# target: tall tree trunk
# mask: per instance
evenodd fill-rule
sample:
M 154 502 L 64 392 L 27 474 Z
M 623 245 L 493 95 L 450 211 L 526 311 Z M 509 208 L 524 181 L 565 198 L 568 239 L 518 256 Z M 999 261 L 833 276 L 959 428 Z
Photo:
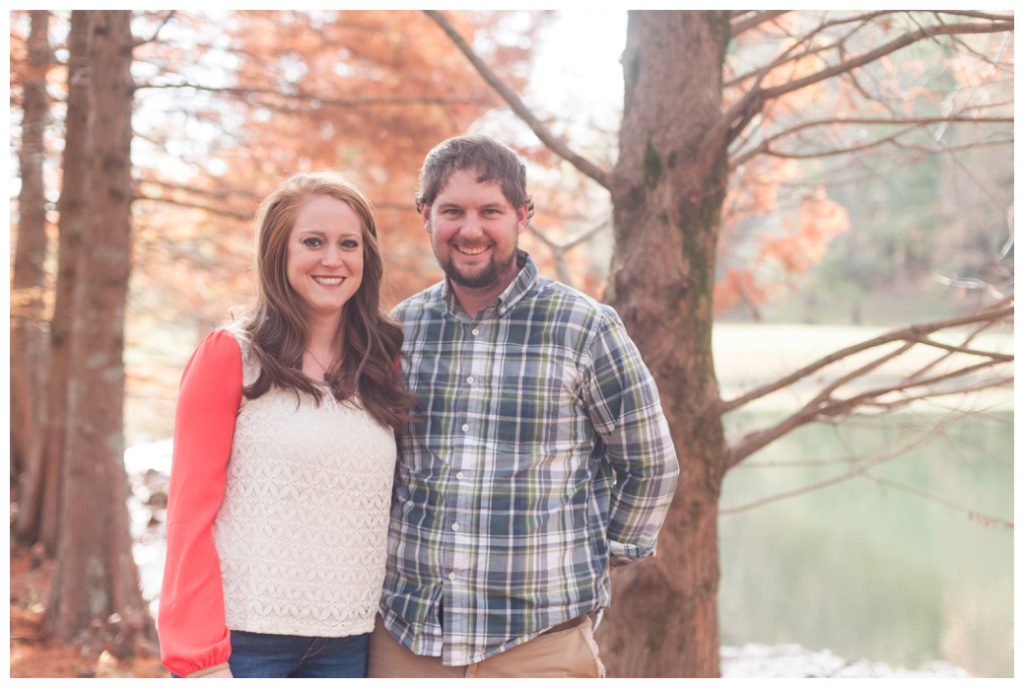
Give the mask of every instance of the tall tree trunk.
M 46 81 L 51 55 L 48 39 L 49 12 L 45 10 L 30 11 L 27 69 L 24 84 L 23 113 L 19 161 L 21 188 L 18 200 L 17 244 L 12 276 L 10 369 L 11 373 L 11 479 L 17 477 L 35 461 L 38 455 L 40 407 L 44 379 L 42 361 L 45 349 L 44 308 L 44 261 L 46 253 L 46 202 L 43 172 L 44 134 L 49 115 Z
M 682 469 L 677 492 L 658 543 L 658 557 L 613 573 L 613 605 L 598 634 L 606 664 L 612 676 L 719 676 L 717 504 L 724 471 L 725 436 L 716 406 L 720 400 L 713 362 L 711 339 L 716 248 L 727 175 L 725 132 L 721 130 L 721 73 L 729 32 L 728 12 L 634 12 L 630 12 L 624 56 L 625 98 L 618 161 L 612 173 L 615 237 L 611 298 L 629 331 L 646 333 L 636 343 L 657 382 Z
M 31 542 L 41 541 L 51 555 L 56 553 L 62 459 L 66 428 L 68 384 L 71 369 L 70 330 L 77 265 L 80 261 L 80 242 L 83 224 L 86 220 L 87 182 L 89 169 L 88 130 L 89 105 L 88 58 L 90 12 L 75 9 L 71 14 L 68 42 L 68 91 L 65 121 L 65 145 L 62 158 L 62 189 L 58 205 L 59 223 L 58 268 L 54 312 L 51 320 L 48 376 L 44 412 L 41 425 L 41 453 L 29 468 L 22 482 L 21 500 L 16 527 L 20 539 Z
M 137 569 L 132 556 L 127 505 L 128 487 L 123 463 L 124 315 L 130 269 L 130 204 L 132 193 L 130 154 L 132 100 L 130 11 L 95 11 L 92 18 L 90 56 L 92 120 L 89 134 L 93 148 L 89 218 L 82 237 L 84 258 L 79 275 L 72 331 L 72 362 L 57 567 L 48 606 L 47 626 L 61 640 L 95 641 L 121 657 L 133 653 L 140 636 L 152 636 L 152 625 L 139 589 Z

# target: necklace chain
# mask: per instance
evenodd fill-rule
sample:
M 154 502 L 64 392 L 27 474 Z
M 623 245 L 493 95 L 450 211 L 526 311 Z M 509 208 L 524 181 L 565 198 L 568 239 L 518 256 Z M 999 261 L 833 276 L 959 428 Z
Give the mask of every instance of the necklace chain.
M 329 370 L 312 351 L 311 349 L 307 348 L 305 350 L 311 357 L 321 368 L 324 375 L 326 376 Z

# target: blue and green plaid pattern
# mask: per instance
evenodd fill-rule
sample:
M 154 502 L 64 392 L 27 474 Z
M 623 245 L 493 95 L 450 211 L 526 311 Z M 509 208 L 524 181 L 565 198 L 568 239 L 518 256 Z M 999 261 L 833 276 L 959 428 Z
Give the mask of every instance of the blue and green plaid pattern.
M 401 441 L 381 610 L 386 625 L 404 646 L 421 655 L 442 656 L 445 665 L 472 664 L 530 639 L 548 628 L 610 604 L 609 556 L 643 557 L 653 553 L 656 537 L 672 498 L 678 473 L 676 456 L 652 377 L 614 310 L 566 286 L 539 276 L 533 260 L 521 252 L 522 270 L 497 301 L 472 319 L 457 305 L 445 281 L 401 303 L 392 314 L 405 326 L 404 375 L 418 402 L 414 419 Z M 444 631 L 438 621 L 443 603 Z

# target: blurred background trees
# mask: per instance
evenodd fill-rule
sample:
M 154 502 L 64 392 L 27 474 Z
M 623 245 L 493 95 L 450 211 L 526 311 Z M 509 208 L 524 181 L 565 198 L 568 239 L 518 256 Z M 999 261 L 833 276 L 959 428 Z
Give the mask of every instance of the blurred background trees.
M 389 305 L 440 278 L 411 203 L 421 157 L 439 140 L 471 129 L 500 136 L 526 155 L 538 211 L 523 241 L 546 273 L 617 304 L 666 395 L 677 443 L 694 462 L 667 534 L 685 538 L 700 530 L 699 545 L 669 544 L 681 556 L 673 581 L 650 580 L 651 570 L 619 577 L 617 596 L 629 585 L 654 608 L 679 610 L 667 624 L 651 624 L 640 610 L 607 626 L 603 649 L 620 674 L 717 674 L 717 501 L 726 471 L 760 444 L 756 432 L 725 438 L 721 417 L 772 384 L 720 395 L 710 354 L 712 322 L 788 322 L 898 325 L 927 320 L 940 324 L 1012 296 L 1012 16 L 986 12 L 632 12 L 622 81 L 608 79 L 625 98 L 605 112 L 583 110 L 538 88 L 558 78 L 535 63 L 556 15 L 542 12 L 458 12 L 436 16 L 404 11 L 136 12 L 131 14 L 130 280 L 124 244 L 102 251 L 100 237 L 114 239 L 120 221 L 97 224 L 104 145 L 121 139 L 110 125 L 96 123 L 94 91 L 116 83 L 106 70 L 97 82 L 84 26 L 92 11 L 11 13 L 12 150 L 19 153 L 18 197 L 12 213 L 12 498 L 17 538 L 59 553 L 58 534 L 82 515 L 58 517 L 72 466 L 103 466 L 115 511 L 124 481 L 117 459 L 124 445 L 169 436 L 180 368 L 196 340 L 245 306 L 253 294 L 251 217 L 259 200 L 290 173 L 325 168 L 341 170 L 365 187 L 377 204 L 389 282 L 383 296 Z M 124 364 L 124 420 L 118 398 L 99 384 L 122 386 L 115 370 L 90 382 L 80 357 L 93 349 Z M 100 625 L 127 650 L 146 621 L 105 610 Z M 84 432 L 103 407 L 108 440 L 103 449 L 88 449 L 67 433 Z M 651 658 L 649 640 L 679 637 L 687 647 Z M 114 513 L 106 532 L 123 562 L 126 546 Z M 88 310 L 82 302 L 108 288 L 128 291 Z M 653 270 L 652 257 L 682 257 L 684 262 Z M 101 329 L 104 341 L 84 344 Z M 100 268 L 106 257 L 121 267 Z

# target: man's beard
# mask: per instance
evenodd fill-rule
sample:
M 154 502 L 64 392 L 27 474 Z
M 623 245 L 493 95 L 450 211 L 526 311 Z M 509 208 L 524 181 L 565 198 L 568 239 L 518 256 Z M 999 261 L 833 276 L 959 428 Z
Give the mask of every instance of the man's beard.
M 441 262 L 441 267 L 448 278 L 454 283 L 464 287 L 473 288 L 483 288 L 491 286 L 498 282 L 500 276 L 510 269 L 516 257 L 514 251 L 506 262 L 500 265 L 492 258 L 479 272 L 473 275 L 466 275 L 459 271 L 451 257 L 445 261 Z

